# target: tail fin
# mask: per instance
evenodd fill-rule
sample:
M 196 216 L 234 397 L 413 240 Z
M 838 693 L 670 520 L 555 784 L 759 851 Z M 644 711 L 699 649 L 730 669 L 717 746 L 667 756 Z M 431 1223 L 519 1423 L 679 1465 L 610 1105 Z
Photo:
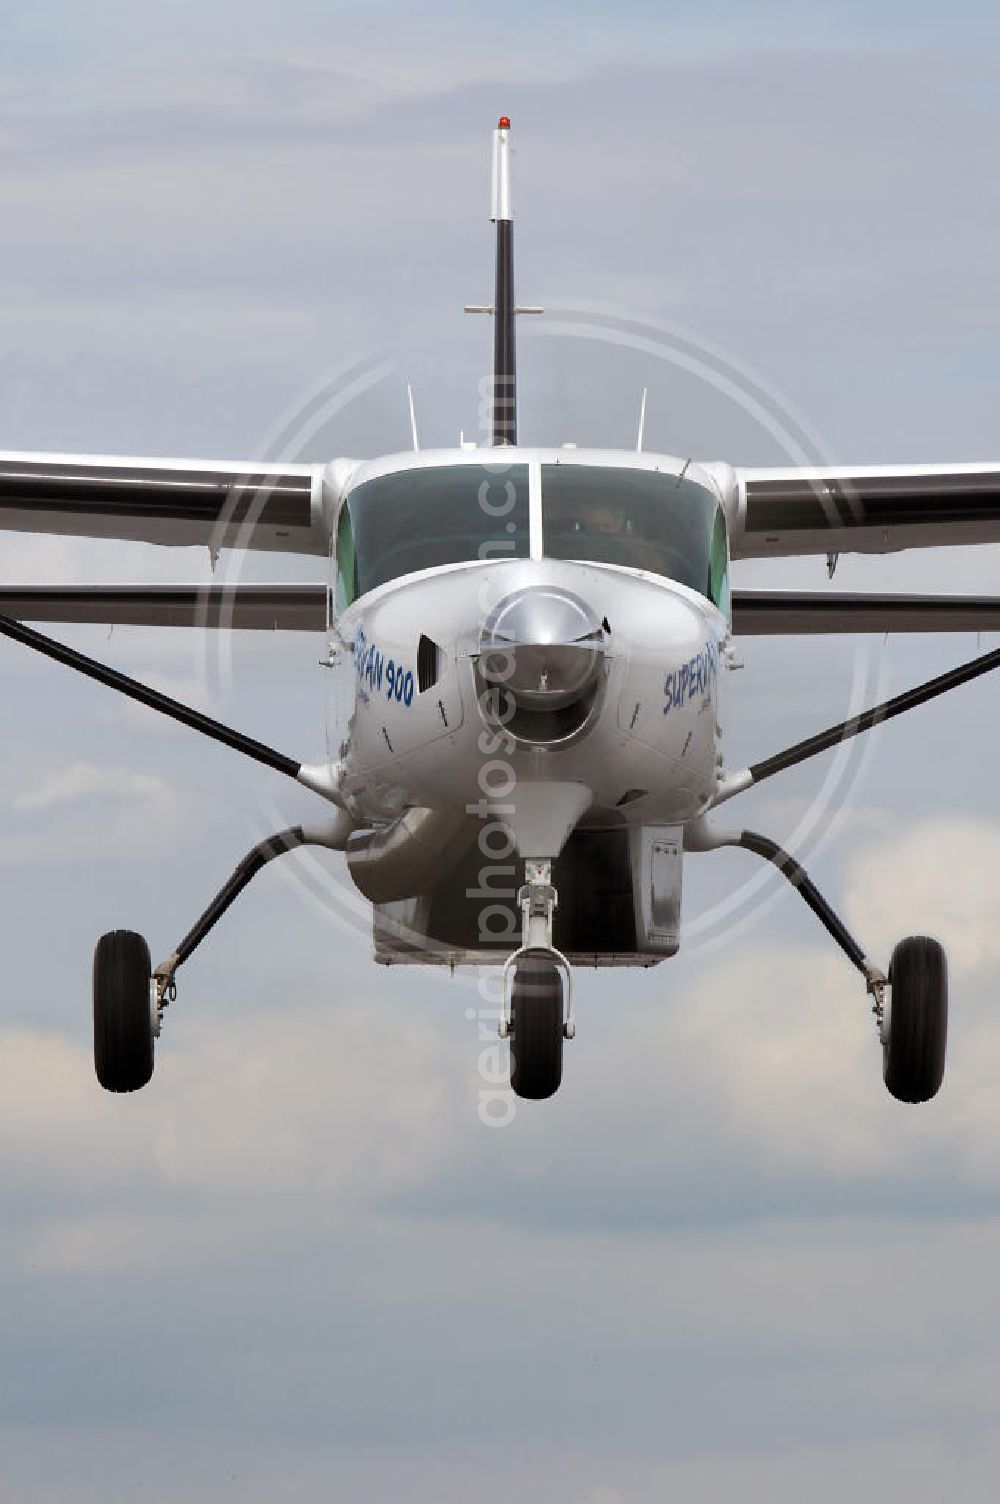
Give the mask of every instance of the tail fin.
M 510 120 L 502 115 L 494 134 L 492 196 L 492 219 L 496 226 L 496 268 L 494 314 L 494 356 L 492 422 L 492 442 L 495 446 L 517 444 L 517 426 L 515 336 L 515 309 L 513 283 L 513 226 L 511 198 L 509 148 Z
M 515 356 L 515 316 L 522 313 L 541 314 L 541 307 L 520 307 L 515 304 L 513 284 L 513 223 L 510 181 L 510 119 L 502 115 L 494 134 L 491 220 L 496 224 L 496 269 L 494 305 L 466 305 L 465 311 L 491 314 L 494 318 L 494 362 L 491 407 L 491 443 L 496 446 L 517 444 L 516 365 Z

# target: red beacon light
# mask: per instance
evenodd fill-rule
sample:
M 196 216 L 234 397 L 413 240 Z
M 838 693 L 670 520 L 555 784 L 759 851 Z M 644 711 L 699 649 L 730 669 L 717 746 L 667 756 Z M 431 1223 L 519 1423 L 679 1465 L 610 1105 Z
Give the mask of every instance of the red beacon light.
M 498 129 L 505 130 L 510 129 L 511 125 L 510 119 L 505 115 L 500 117 L 498 124 Z

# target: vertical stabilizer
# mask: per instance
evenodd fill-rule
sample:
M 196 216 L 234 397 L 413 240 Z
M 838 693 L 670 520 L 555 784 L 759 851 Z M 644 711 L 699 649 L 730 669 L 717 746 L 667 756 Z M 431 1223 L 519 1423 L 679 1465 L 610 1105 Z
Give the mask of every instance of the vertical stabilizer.
M 491 424 L 491 443 L 496 446 L 517 444 L 517 411 L 515 357 L 515 317 L 519 314 L 542 314 L 542 307 L 515 306 L 513 283 L 513 220 L 510 173 L 510 119 L 502 115 L 494 132 L 491 219 L 496 224 L 496 273 L 494 301 L 492 305 L 465 305 L 465 311 L 491 315 L 494 319 L 494 363 L 490 414 Z
M 494 134 L 491 220 L 496 224 L 496 273 L 494 307 L 494 355 L 492 421 L 492 444 L 497 445 L 512 445 L 517 443 L 516 368 L 515 355 L 515 311 L 513 281 L 513 228 L 510 174 L 510 119 L 502 115 Z

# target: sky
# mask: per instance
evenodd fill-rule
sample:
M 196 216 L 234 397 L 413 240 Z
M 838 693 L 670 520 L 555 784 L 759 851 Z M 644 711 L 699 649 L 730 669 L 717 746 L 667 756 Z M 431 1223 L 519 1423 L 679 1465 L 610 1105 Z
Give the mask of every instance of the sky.
M 134 927 L 164 957 L 250 843 L 319 808 L 305 792 L 8 643 L 0 652 L 5 737 L 0 744 L 0 1501 L 386 1500 L 640 1504 L 663 1500 L 992 1500 L 1000 1457 L 1000 1093 L 1000 932 L 995 922 L 1000 810 L 990 751 L 1000 725 L 989 677 L 878 731 L 839 768 L 820 760 L 745 797 L 738 818 L 794 846 L 873 955 L 926 928 L 948 946 L 953 993 L 948 1076 L 936 1102 L 913 1111 L 888 1099 L 863 988 L 802 904 L 739 851 L 688 858 L 682 953 L 651 972 L 581 973 L 562 1092 L 496 1132 L 480 1125 L 476 994 L 469 977 L 375 968 L 364 916 L 335 856 L 285 860 L 262 875 L 180 975 L 148 1090 L 122 1101 L 99 1092 L 90 1057 L 90 955 L 101 931 Z M 791 444 L 836 462 L 999 460 L 1000 310 L 996 295 L 999 18 L 994 5 L 874 3 L 379 4 L 42 0 L 0 16 L 0 448 L 255 459 L 376 455 L 408 445 L 407 380 L 425 446 L 474 433 L 490 330 L 460 310 L 490 295 L 489 134 L 499 112 L 514 119 L 518 297 L 550 311 L 520 331 L 521 428 L 526 441 L 632 445 L 644 385 L 647 448 L 737 463 L 782 463 Z M 79 628 L 61 635 L 302 759 L 323 756 L 327 683 L 319 640 Z M 739 767 L 884 696 L 977 653 L 975 636 L 746 643 L 729 687 L 729 762 Z M 207 579 L 203 552 L 12 535 L 1 542 L 3 582 Z M 839 562 L 844 589 L 995 590 L 997 549 Z M 734 584 L 819 588 L 826 574 L 820 559 L 737 567 Z M 318 562 L 257 557 L 238 568 L 259 579 L 317 578 Z M 345 402 L 346 372 L 387 373 Z

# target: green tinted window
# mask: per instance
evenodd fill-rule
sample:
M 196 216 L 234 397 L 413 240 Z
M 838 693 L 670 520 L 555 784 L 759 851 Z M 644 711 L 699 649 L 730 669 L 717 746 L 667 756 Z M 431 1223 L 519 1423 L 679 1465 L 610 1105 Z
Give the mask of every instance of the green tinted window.
M 568 464 L 543 465 L 542 478 L 544 554 L 548 557 L 623 565 L 666 576 L 702 593 L 725 611 L 728 604 L 726 525 L 715 494 L 694 480 L 649 470 Z
M 336 605 L 338 612 L 350 605 L 356 596 L 356 567 L 353 529 L 349 507 L 345 504 L 341 509 L 338 521 L 336 544 Z
M 708 594 L 713 603 L 729 618 L 731 608 L 730 591 L 728 572 L 728 540 L 724 516 L 720 507 L 716 513 L 711 545 L 709 587 Z
M 359 596 L 405 574 L 448 564 L 492 558 L 529 557 L 528 471 L 524 464 L 501 467 L 472 464 L 448 467 L 421 467 L 376 478 L 356 486 L 348 495 L 341 509 L 337 543 L 338 602 L 343 588 L 343 606 Z

